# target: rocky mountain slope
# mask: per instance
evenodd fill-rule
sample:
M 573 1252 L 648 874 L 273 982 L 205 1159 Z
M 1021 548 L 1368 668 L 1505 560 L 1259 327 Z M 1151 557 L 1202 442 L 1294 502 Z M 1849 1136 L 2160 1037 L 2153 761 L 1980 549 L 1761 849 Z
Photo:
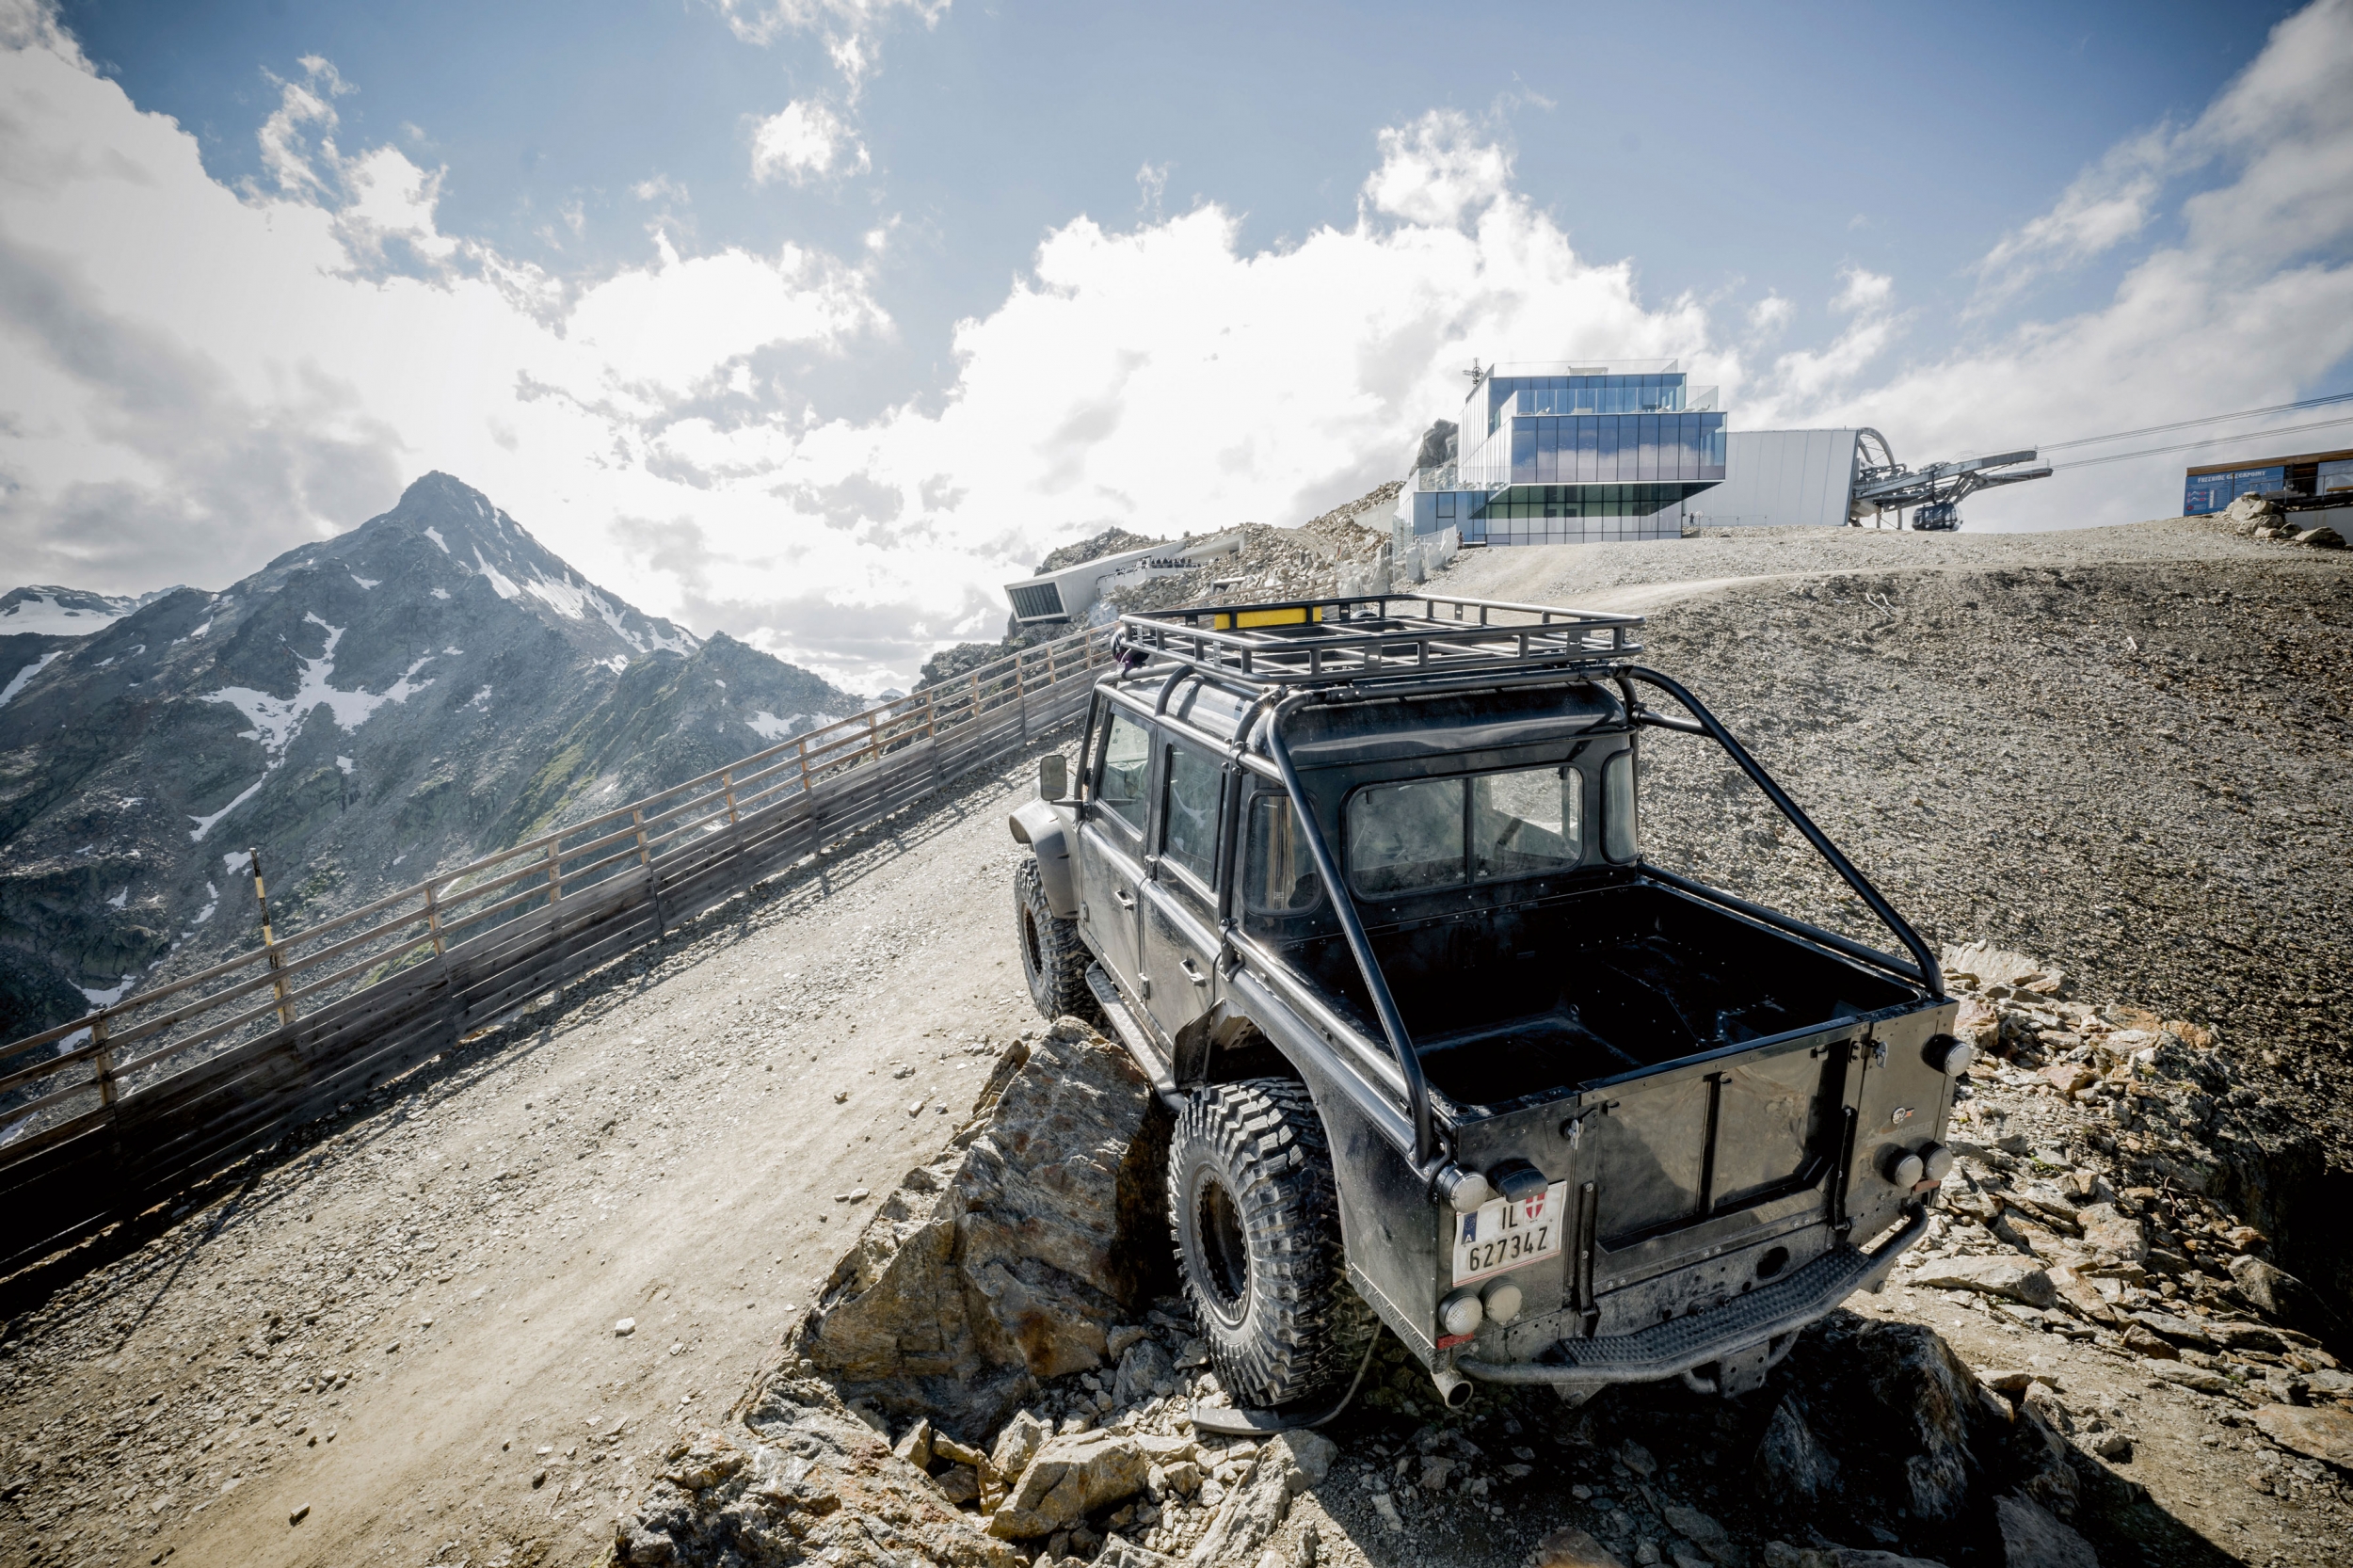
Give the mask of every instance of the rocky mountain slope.
M 280 930 L 321 917 L 580 815 L 716 767 L 858 706 L 857 697 L 724 635 L 706 642 L 588 582 L 476 490 L 437 472 L 413 483 L 395 507 L 346 534 L 291 551 L 220 594 L 183 587 L 140 605 L 44 586 L 0 599 L 0 630 L 8 690 L 0 708 L 0 1039 L 46 1026 L 177 968 L 204 962 L 256 937 L 245 850 L 260 845 Z

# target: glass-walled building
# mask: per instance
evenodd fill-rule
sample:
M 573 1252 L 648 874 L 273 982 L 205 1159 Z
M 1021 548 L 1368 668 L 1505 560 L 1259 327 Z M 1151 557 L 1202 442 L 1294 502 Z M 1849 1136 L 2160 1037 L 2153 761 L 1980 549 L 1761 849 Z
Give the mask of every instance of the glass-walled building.
M 2222 510 L 2240 495 L 2286 489 L 2313 496 L 2342 491 L 2353 501 L 2353 451 L 2339 451 L 2196 466 L 2186 470 L 2184 506 L 2185 515 L 2203 515 Z
M 1414 532 L 1420 535 L 1458 526 L 1465 542 L 1501 545 L 1676 536 L 1681 527 L 1679 504 L 1725 478 L 1725 415 L 1715 408 L 1716 388 L 1692 388 L 1673 361 L 1619 362 L 1605 365 L 1501 364 L 1477 381 L 1463 408 L 1454 464 L 1417 471 L 1408 497 Z

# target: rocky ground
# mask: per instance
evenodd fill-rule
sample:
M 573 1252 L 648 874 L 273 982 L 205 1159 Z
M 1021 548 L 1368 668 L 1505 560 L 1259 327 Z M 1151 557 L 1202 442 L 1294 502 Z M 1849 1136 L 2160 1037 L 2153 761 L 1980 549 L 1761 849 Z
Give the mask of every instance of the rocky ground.
M 1978 945 L 1945 953 L 1968 1033 L 1987 1053 L 1964 1087 L 1939 1217 L 1887 1288 L 1811 1330 L 1762 1393 L 1733 1403 L 1658 1385 L 1617 1389 L 1573 1412 L 1547 1395 L 1483 1391 L 1465 1412 L 1443 1413 L 1421 1368 L 1385 1336 L 1362 1397 L 1324 1432 L 1237 1442 L 1195 1431 L 1193 1401 L 1225 1402 L 1180 1304 L 1106 1262 L 1159 1240 L 1137 1194 L 1156 1183 L 1145 1085 L 1116 1048 L 1069 1019 L 1007 1056 L 969 1128 L 883 1205 L 729 1426 L 680 1438 L 616 1534 L 616 1560 L 632 1568 L 742 1561 L 1076 1565 L 1517 1563 L 1542 1568 L 2087 1568 L 2095 1563 L 2337 1561 L 2353 1467 L 2353 1381 L 2321 1341 L 2347 1334 L 2336 1304 L 2267 1260 L 2270 1240 L 2220 1195 L 2254 1180 L 2292 1119 L 2247 1089 L 2197 1025 L 2064 996 L 2067 980 L 2038 962 Z M 1009 1288 L 1010 1236 L 1043 1264 Z
M 2070 1524 L 2106 1562 L 2329 1561 L 2345 1475 L 2286 1411 L 2330 1413 L 2336 1368 L 2229 1265 L 2246 1248 L 2345 1298 L 2327 1240 L 2345 1167 L 2345 829 L 2336 801 L 2346 744 L 2348 560 L 2192 520 L 2061 536 L 1771 535 L 1465 553 L 1442 584 L 1496 598 L 1609 601 L 1651 614 L 1650 662 L 1689 680 L 1939 943 L 1977 939 L 2046 955 L 2066 978 L 1996 997 L 1973 1019 L 2014 1055 L 1977 1085 L 1982 1128 L 1932 1258 L 1809 1341 L 1769 1393 L 1729 1407 L 1672 1390 L 1624 1391 L 1573 1415 L 1545 1400 L 1488 1400 L 1441 1421 L 1420 1373 L 1385 1359 L 1318 1481 L 1319 1450 L 1202 1443 L 1046 1536 L 989 1536 L 961 1505 L 955 1448 L 935 1446 L 917 1481 L 906 1415 L 796 1365 L 779 1341 L 837 1280 L 844 1221 L 911 1170 L 961 1163 L 964 1114 L 1022 1029 L 1043 1041 L 1003 951 L 1006 776 L 700 924 L 632 967 L 421 1073 L 285 1157 L 235 1173 L 165 1231 L 21 1312 L 0 1338 L 0 1557 L 30 1561 L 591 1563 L 653 1508 L 761 1510 L 789 1494 L 845 1524 L 895 1510 L 976 1563 L 1084 1554 L 1088 1529 L 1144 1550 L 1238 1551 L 1231 1519 L 1281 1517 L 1256 1551 L 1384 1563 L 1576 1561 L 1577 1529 L 1624 1560 L 1758 1560 L 1791 1568 L 1824 1540 L 1962 1563 L 1994 1560 L 2009 1487 L 2059 1519 L 2057 1472 L 2015 1435 L 2057 1432 L 2078 1496 Z M 1648 841 L 1737 889 L 1837 921 L 1853 915 L 1738 781 L 1658 738 L 1646 796 Z M 1014 1403 L 1073 1440 L 1113 1427 L 1180 1443 L 1191 1351 L 1179 1310 L 1145 1278 L 1103 1330 L 1103 1368 L 1008 1377 Z M 1907 1513 L 1859 1521 L 1833 1507 L 1761 1513 L 1752 1464 L 1768 1450 L 1836 1462 L 1840 1496 L 1886 1500 L 1889 1430 L 1974 1475 L 1949 1542 Z M 1945 1391 L 1894 1428 L 1840 1425 L 1861 1367 Z M 994 1466 L 1003 1423 L 945 1435 Z M 2009 1280 L 2009 1293 L 1925 1279 L 1930 1269 Z

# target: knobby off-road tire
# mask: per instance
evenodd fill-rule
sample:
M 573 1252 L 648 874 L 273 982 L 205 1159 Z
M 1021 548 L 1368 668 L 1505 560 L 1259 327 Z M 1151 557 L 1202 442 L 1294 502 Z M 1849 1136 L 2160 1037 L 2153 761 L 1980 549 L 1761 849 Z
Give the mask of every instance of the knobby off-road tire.
M 1346 1279 L 1332 1166 L 1324 1132 L 1305 1087 L 1289 1080 L 1261 1079 L 1195 1090 L 1176 1119 L 1170 1154 L 1169 1197 L 1179 1274 L 1221 1384 L 1237 1406 L 1275 1406 L 1330 1390 L 1352 1372 L 1377 1323 Z
M 1075 920 L 1057 919 L 1047 903 L 1035 857 L 1026 856 L 1019 862 L 1015 878 L 1016 941 L 1032 1000 L 1045 1018 L 1053 1019 L 1068 1014 L 1090 1019 L 1096 1012 L 1096 1001 L 1084 977 L 1092 959 L 1079 936 Z

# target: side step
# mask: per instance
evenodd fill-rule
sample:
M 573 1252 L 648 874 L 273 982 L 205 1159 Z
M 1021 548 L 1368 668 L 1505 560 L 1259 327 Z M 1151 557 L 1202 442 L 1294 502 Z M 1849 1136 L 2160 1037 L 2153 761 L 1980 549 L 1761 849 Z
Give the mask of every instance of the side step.
M 1169 1068 L 1147 1030 L 1135 1016 L 1099 961 L 1090 965 L 1084 977 L 1096 1003 L 1129 1053 L 1151 1080 L 1157 1096 L 1173 1111 L 1182 1108 L 1185 1096 L 1175 1086 Z

